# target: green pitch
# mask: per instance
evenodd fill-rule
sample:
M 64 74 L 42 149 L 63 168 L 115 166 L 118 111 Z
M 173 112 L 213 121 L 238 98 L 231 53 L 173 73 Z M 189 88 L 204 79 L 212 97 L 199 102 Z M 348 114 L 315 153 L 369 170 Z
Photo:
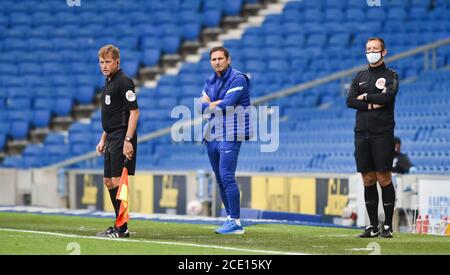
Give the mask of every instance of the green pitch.
M 0 254 L 68 254 L 72 253 L 89 254 L 150 254 L 171 255 L 175 254 L 190 255 L 201 255 L 226 254 L 239 255 L 304 253 L 309 254 L 368 254 L 372 253 L 387 254 L 450 254 L 450 237 L 406 234 L 398 234 L 392 239 L 358 239 L 354 237 L 360 230 L 289 225 L 270 225 L 266 224 L 247 226 L 245 235 L 217 235 L 213 233 L 217 225 L 145 221 L 134 220 L 130 222 L 131 238 L 124 240 L 99 239 L 95 237 L 96 233 L 105 229 L 112 224 L 110 219 L 67 216 L 9 213 L 0 213 Z

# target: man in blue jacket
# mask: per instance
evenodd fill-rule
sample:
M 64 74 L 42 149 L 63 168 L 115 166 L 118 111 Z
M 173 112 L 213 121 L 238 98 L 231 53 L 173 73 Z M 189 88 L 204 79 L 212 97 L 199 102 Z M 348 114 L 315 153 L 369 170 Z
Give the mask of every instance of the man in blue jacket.
M 210 59 L 211 65 L 215 73 L 206 80 L 201 100 L 202 113 L 211 112 L 210 123 L 208 131 L 204 137 L 210 162 L 218 184 L 222 201 L 229 219 L 219 228 L 215 232 L 218 234 L 244 234 L 244 229 L 240 220 L 240 193 L 238 184 L 236 183 L 235 174 L 238 157 L 242 141 L 250 139 L 250 118 L 245 113 L 245 108 L 250 106 L 249 83 L 248 77 L 230 66 L 231 60 L 228 50 L 223 47 L 213 47 L 210 52 Z

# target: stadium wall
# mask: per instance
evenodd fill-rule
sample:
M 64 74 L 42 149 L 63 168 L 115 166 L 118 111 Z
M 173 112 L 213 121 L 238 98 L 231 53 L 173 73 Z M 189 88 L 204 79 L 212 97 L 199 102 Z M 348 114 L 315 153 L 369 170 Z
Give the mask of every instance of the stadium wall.
M 363 185 L 359 174 L 287 174 L 265 173 L 238 173 L 237 178 L 241 191 L 241 205 L 243 209 L 243 218 L 256 218 L 255 213 L 245 209 L 272 212 L 280 212 L 320 217 L 321 221 L 345 225 L 365 226 L 369 221 L 365 210 Z M 102 170 L 74 170 L 40 169 L 30 170 L 0 169 L 1 184 L 0 205 L 24 205 L 43 206 L 53 208 L 92 209 L 103 211 L 113 211 L 107 191 L 103 184 Z M 208 171 L 198 171 L 138 171 L 135 177 L 129 177 L 130 191 L 130 211 L 135 213 L 156 214 L 193 214 L 209 216 L 221 216 L 222 206 L 213 177 Z M 397 191 L 396 213 L 394 223 L 397 227 L 402 225 L 399 219 L 403 211 L 410 214 L 416 209 L 425 214 L 436 217 L 435 212 L 441 208 L 440 215 L 447 215 L 450 208 L 450 191 L 448 187 L 450 177 L 434 175 L 403 175 L 392 178 Z M 189 204 L 194 201 L 201 202 L 202 212 L 190 213 Z M 384 212 L 380 203 L 380 215 Z M 411 226 L 411 220 L 406 226 Z

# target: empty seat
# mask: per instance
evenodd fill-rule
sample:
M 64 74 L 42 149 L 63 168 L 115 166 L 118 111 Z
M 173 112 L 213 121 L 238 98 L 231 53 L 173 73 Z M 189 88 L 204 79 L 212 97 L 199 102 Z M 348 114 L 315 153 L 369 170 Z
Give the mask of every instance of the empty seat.
M 72 109 L 73 102 L 72 98 L 58 98 L 57 100 L 56 98 L 55 104 L 54 111 L 56 115 L 61 116 L 65 116 L 69 115 Z
M 45 127 L 49 125 L 51 117 L 51 112 L 48 110 L 34 110 L 33 112 L 33 116 L 31 122 L 34 127 L 39 128 Z
M 7 139 L 6 134 L 0 133 L 0 151 L 3 151 L 5 146 L 6 142 Z
M 218 26 L 221 18 L 221 11 L 219 10 L 208 10 L 203 13 L 203 25 L 206 27 L 214 27 Z M 208 0 L 207 2 L 209 2 Z
M 27 136 L 29 129 L 29 122 L 27 121 L 22 121 L 18 120 L 20 121 L 12 121 L 10 124 L 10 129 L 9 133 L 11 137 L 11 138 L 20 140 L 21 139 L 25 139 Z

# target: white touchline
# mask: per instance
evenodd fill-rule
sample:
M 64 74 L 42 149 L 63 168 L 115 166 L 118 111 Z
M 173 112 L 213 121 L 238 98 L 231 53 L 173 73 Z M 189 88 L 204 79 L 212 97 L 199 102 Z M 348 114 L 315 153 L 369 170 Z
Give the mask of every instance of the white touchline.
M 25 233 L 38 234 L 55 236 L 72 238 L 93 239 L 111 241 L 117 241 L 138 243 L 161 244 L 171 245 L 186 246 L 195 247 L 212 248 L 216 249 L 229 250 L 249 252 L 269 254 L 294 255 L 310 255 L 305 253 L 289 252 L 282 251 L 260 250 L 247 249 L 241 248 L 209 245 L 198 244 L 175 242 L 153 241 L 145 240 L 122 239 L 112 238 L 106 238 L 90 236 L 84 236 L 78 235 L 57 233 L 51 232 L 38 231 L 28 230 L 10 229 L 6 228 L 0 228 L 0 231 L 20 232 Z

